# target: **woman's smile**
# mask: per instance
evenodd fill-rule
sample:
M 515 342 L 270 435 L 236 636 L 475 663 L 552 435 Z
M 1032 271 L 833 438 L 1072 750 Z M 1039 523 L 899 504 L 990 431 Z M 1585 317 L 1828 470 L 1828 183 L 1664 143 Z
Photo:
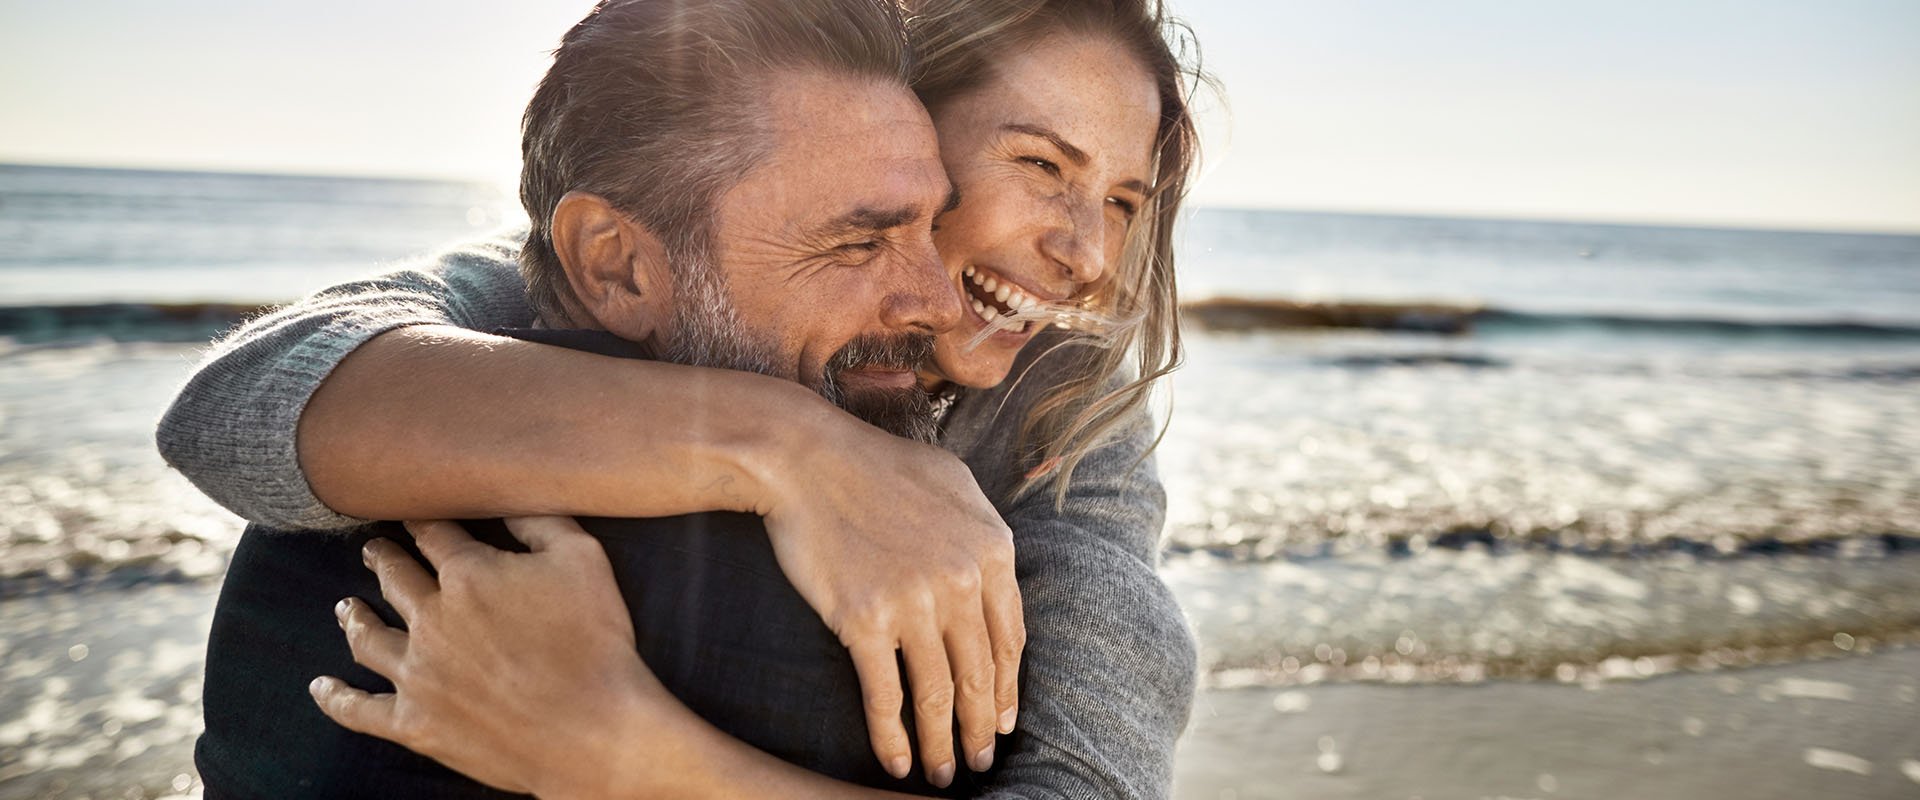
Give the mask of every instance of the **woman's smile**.
M 989 325 L 1006 316 L 1042 307 L 1060 299 L 1048 296 L 1030 287 L 1021 286 L 1006 274 L 984 267 L 970 264 L 963 268 L 959 284 L 975 317 L 982 325 L 971 326 L 976 329 Z M 1016 335 L 1024 337 L 1036 331 L 1042 324 L 1030 320 L 1000 332 L 995 335 Z

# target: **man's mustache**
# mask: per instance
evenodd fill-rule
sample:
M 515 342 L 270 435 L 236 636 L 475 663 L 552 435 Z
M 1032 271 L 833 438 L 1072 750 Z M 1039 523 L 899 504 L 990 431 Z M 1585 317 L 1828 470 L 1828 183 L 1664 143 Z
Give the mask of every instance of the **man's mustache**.
M 856 337 L 835 354 L 827 363 L 823 370 L 830 377 L 852 369 L 917 370 L 933 358 L 935 350 L 935 338 L 928 334 L 909 334 L 887 335 L 870 333 Z

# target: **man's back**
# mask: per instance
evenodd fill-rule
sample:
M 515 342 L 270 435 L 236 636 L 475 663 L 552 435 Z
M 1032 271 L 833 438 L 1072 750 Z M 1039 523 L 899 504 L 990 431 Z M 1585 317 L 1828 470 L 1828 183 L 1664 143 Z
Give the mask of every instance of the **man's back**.
M 884 773 L 869 746 L 856 675 L 846 651 L 782 575 L 757 516 L 717 513 L 648 520 L 582 519 L 582 524 L 604 544 L 634 621 L 641 655 L 665 686 L 702 717 L 749 744 L 816 772 L 866 785 L 930 794 L 941 794 L 917 777 L 897 782 Z M 249 529 L 236 550 L 215 615 L 209 648 L 204 699 L 207 727 L 195 754 L 210 797 L 506 797 L 390 743 L 344 730 L 320 714 L 304 688 L 318 674 L 333 674 L 370 691 L 392 691 L 389 682 L 353 663 L 330 608 L 348 594 L 365 599 L 394 625 L 400 620 L 379 596 L 376 578 L 360 563 L 359 548 L 371 536 L 391 537 L 412 550 L 412 542 L 398 524 L 384 523 L 350 535 Z M 469 524 L 477 539 L 521 550 L 496 520 Z M 946 793 L 965 794 L 972 788 L 964 773 Z

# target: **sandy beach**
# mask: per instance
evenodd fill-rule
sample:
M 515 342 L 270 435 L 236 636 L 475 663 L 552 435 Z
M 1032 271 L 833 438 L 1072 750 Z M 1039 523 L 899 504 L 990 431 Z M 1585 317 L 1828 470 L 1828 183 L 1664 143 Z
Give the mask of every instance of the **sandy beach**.
M 1900 798 L 1920 796 L 1920 650 L 1906 649 L 1829 661 L 1600 683 L 1590 688 L 1547 681 L 1415 686 L 1351 684 L 1285 689 L 1213 690 L 1200 695 L 1177 764 L 1176 796 L 1193 800 L 1251 800 L 1273 798 L 1633 798 L 1640 800 L 1719 798 Z

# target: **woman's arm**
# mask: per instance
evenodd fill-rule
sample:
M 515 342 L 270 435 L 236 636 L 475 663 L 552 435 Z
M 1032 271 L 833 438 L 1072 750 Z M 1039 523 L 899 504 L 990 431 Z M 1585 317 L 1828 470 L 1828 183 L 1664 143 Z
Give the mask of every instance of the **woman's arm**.
M 804 454 L 815 438 L 866 438 L 858 423 L 797 383 L 760 375 L 606 356 L 439 325 L 404 327 L 375 337 L 353 351 L 319 384 L 297 425 L 298 467 L 319 501 L 341 514 L 366 519 L 502 517 L 562 513 L 625 517 L 655 517 L 707 511 L 768 512 L 777 488 L 764 483 L 772 464 Z M 846 469 L 823 458 L 819 470 Z
M 435 578 L 393 543 L 375 539 L 367 548 L 368 566 L 377 573 L 383 593 L 408 626 L 405 631 L 389 627 L 363 602 L 344 600 L 335 608 L 356 660 L 394 683 L 395 694 L 370 695 L 323 676 L 309 687 L 323 712 L 349 729 L 399 742 L 491 786 L 553 798 L 906 797 L 825 778 L 774 758 L 721 732 L 686 708 L 657 681 L 635 654 L 635 635 L 600 543 L 568 522 L 549 518 L 508 520 L 509 528 L 531 551 L 517 554 L 478 543 L 453 523 L 408 523 L 418 546 L 438 572 Z M 502 669 L 537 681 L 500 680 Z
M 1007 515 L 1015 532 L 1017 573 L 1026 610 L 1028 642 L 1023 659 L 1020 726 L 988 784 L 991 798 L 1166 798 L 1170 794 L 1176 741 L 1187 724 L 1197 680 L 1197 650 L 1188 626 L 1173 594 L 1154 571 L 1166 504 L 1152 459 L 1140 460 L 1154 434 L 1143 413 L 1132 435 L 1089 456 L 1074 473 L 1064 508 L 1056 509 L 1051 489 L 1030 492 Z
M 349 603 L 346 627 L 357 658 L 396 682 L 396 696 L 370 696 L 329 681 L 316 687 L 316 697 L 330 716 L 353 729 L 399 742 L 482 780 L 509 787 L 550 785 L 562 796 L 629 796 L 701 796 L 704 792 L 806 796 L 810 790 L 842 796 L 855 790 L 772 760 L 707 725 L 665 696 L 632 653 L 632 630 L 609 575 L 596 578 L 592 563 L 606 560 L 588 537 L 565 534 L 568 549 L 541 545 L 537 554 L 556 563 L 570 552 L 576 564 L 528 574 L 519 582 L 496 577 L 504 562 L 535 570 L 540 561 L 488 549 L 463 564 L 448 561 L 450 548 L 421 541 L 447 588 L 437 618 L 410 618 L 412 641 L 401 659 L 414 676 L 385 671 L 365 653 L 385 628 L 358 603 Z M 1089 456 L 1076 473 L 1064 508 L 1055 509 L 1051 492 L 1035 492 L 1012 506 L 1028 632 L 1020 721 L 988 783 L 990 798 L 1165 798 L 1170 790 L 1174 745 L 1188 718 L 1196 679 L 1195 646 L 1173 596 L 1153 572 L 1165 501 L 1151 461 L 1141 459 L 1153 436 L 1143 413 L 1124 439 Z M 599 742 L 629 755 L 666 747 L 672 759 L 623 760 L 584 742 Z M 552 694 L 530 697 L 515 690 L 527 686 L 547 687 Z M 405 554 L 383 550 L 376 563 L 397 563 Z M 416 527 L 416 539 L 448 538 Z M 595 646 L 610 630 L 619 634 L 610 646 Z M 383 592 L 400 584 L 382 571 Z M 549 638 L 527 639 L 522 631 L 536 631 Z
M 967 397 L 951 411 L 950 446 L 968 460 L 983 486 L 1001 500 L 1001 510 L 1015 534 L 1017 573 L 1025 606 L 1028 637 L 1021 676 L 1019 728 L 988 783 L 991 798 L 1101 797 L 1106 798 L 1165 798 L 1170 791 L 1175 743 L 1187 722 L 1197 677 L 1197 649 L 1175 597 L 1155 573 L 1167 504 L 1150 452 L 1157 432 L 1145 409 L 1123 422 L 1119 439 L 1089 453 L 1072 475 L 1063 505 L 1056 507 L 1053 486 L 1044 484 L 1016 497 L 1005 498 L 1031 464 L 1019 460 L 1018 429 L 1027 409 L 1060 380 L 1059 370 L 1071 367 L 1072 347 L 1054 351 L 1043 340 L 1031 345 L 1002 388 Z
M 217 344 L 162 420 L 157 437 L 163 455 L 210 496 L 250 520 L 292 530 L 351 527 L 372 519 L 573 513 L 642 517 L 719 510 L 765 512 L 772 487 L 755 486 L 775 459 L 806 451 L 806 437 L 861 434 L 855 424 L 799 385 L 764 376 L 604 357 L 477 332 L 532 323 L 516 261 L 517 243 L 503 239 L 445 251 L 427 264 L 335 287 L 242 325 Z
M 295 431 L 310 396 L 341 361 L 366 341 L 404 326 L 440 324 L 483 329 L 527 325 L 533 320 L 516 264 L 519 245 L 509 234 L 499 238 L 449 250 L 420 263 L 390 273 L 337 286 L 243 324 L 215 343 L 161 420 L 155 437 L 162 456 L 211 498 L 246 519 L 285 529 L 333 529 L 354 527 L 367 521 L 337 513 L 316 499 L 297 463 Z
M 315 684 L 316 699 L 331 717 L 352 729 L 398 742 L 485 782 L 508 788 L 536 788 L 553 797 L 860 796 L 870 792 L 786 765 L 712 728 L 666 694 L 633 654 L 632 630 L 597 543 L 567 526 L 532 527 L 520 520 L 515 529 L 536 551 L 532 557 L 481 547 L 467 553 L 465 534 L 412 525 L 421 549 L 439 567 L 441 596 L 430 610 L 394 596 L 422 595 L 425 582 L 400 580 L 412 561 L 395 547 L 373 552 L 383 590 L 407 618 L 411 633 L 390 632 L 362 603 L 346 603 L 343 623 L 358 660 L 395 681 L 396 695 L 368 695 L 331 680 Z M 1186 724 L 1195 684 L 1196 656 L 1191 636 L 1171 594 L 1152 571 L 1164 503 L 1151 461 L 1140 460 L 1152 433 L 1143 424 L 1124 440 L 1092 455 L 1077 472 L 1064 509 L 1055 510 L 1050 492 L 1037 492 L 1014 507 L 1029 635 L 1019 728 L 1008 741 L 986 796 L 997 798 L 1163 798 L 1169 795 L 1175 741 Z M 524 695 L 528 686 L 546 687 L 548 694 Z

